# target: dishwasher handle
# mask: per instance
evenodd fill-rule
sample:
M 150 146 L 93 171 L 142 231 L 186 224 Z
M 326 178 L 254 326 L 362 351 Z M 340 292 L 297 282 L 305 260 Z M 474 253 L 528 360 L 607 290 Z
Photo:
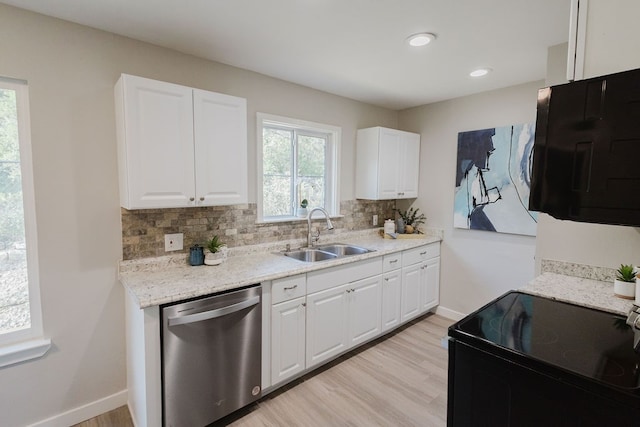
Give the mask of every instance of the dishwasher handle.
M 168 326 L 174 326 L 187 324 L 221 317 L 241 310 L 258 304 L 260 301 L 260 296 L 255 296 L 241 302 L 213 310 L 182 316 L 168 317 Z

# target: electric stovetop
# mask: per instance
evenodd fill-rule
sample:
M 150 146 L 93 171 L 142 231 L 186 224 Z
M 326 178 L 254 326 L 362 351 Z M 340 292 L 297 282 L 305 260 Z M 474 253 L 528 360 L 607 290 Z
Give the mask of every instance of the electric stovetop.
M 633 332 L 625 322 L 625 317 L 597 310 L 513 291 L 495 300 L 452 326 L 448 333 L 453 339 L 482 346 L 489 351 L 493 348 L 517 355 L 522 360 L 529 359 L 539 361 L 611 387 L 635 393 L 640 383 L 640 355 L 633 350 Z

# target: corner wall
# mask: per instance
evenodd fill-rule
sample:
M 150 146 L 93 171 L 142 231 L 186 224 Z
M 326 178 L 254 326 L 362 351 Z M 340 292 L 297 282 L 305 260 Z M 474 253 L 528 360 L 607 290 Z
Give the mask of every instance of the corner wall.
M 536 239 L 532 237 L 453 228 L 453 213 L 458 132 L 523 123 L 534 122 L 536 117 L 537 90 L 545 84 L 540 81 L 451 100 L 406 110 L 399 112 L 399 129 L 421 133 L 420 174 L 419 198 L 413 204 L 427 215 L 427 226 L 445 229 L 441 255 L 440 300 L 439 311 L 454 317 L 469 313 L 505 292 L 523 286 L 534 277 L 534 256 Z M 399 201 L 399 208 L 404 208 Z

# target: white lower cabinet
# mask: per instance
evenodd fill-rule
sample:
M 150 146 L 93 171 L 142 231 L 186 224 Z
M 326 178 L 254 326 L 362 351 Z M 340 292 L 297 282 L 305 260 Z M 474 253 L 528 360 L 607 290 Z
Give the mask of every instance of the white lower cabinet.
M 403 252 L 402 265 L 402 322 L 406 321 L 423 314 L 439 304 L 439 276 L 440 246 L 438 242 L 409 250 Z
M 404 267 L 402 270 L 401 289 L 402 287 L 401 298 L 401 320 L 404 322 L 416 317 L 420 314 L 421 308 L 421 264 L 415 264 L 408 267 Z
M 440 257 L 436 257 L 425 261 L 421 267 L 421 312 L 423 313 L 431 309 L 439 304 L 439 286 L 440 264 Z
M 350 284 L 347 284 L 312 294 L 307 296 L 306 361 L 307 369 L 335 356 L 346 350 L 349 344 L 349 335 L 347 327 L 348 315 L 348 292 Z
M 279 279 L 273 281 L 271 288 L 271 317 L 270 322 L 271 330 L 270 347 L 271 385 L 276 385 L 306 370 L 305 356 L 306 330 L 306 274 L 300 274 Z
M 349 346 L 351 347 L 367 341 L 379 335 L 381 331 L 381 309 L 380 311 L 382 296 L 382 277 L 379 275 L 374 277 L 358 281 L 350 284 L 347 290 L 348 296 L 348 303 L 349 321 L 348 325 L 349 333 Z
M 271 382 L 275 385 L 305 370 L 305 336 L 306 322 L 305 297 L 295 299 L 273 305 L 271 311 L 271 323 L 272 327 L 271 342 Z
M 390 331 L 401 323 L 401 315 L 402 275 L 401 270 L 397 269 L 386 273 L 382 277 L 382 332 Z
M 271 341 L 270 346 L 271 386 L 280 386 L 295 377 L 305 373 L 363 343 L 371 340 L 430 310 L 438 304 L 439 292 L 439 242 L 395 253 L 276 280 L 272 281 L 271 300 Z
M 379 275 L 369 278 L 339 286 L 307 296 L 307 355 L 306 360 L 308 368 L 327 360 L 347 350 L 352 347 L 378 336 L 381 331 L 381 314 L 380 310 L 382 294 L 382 279 Z

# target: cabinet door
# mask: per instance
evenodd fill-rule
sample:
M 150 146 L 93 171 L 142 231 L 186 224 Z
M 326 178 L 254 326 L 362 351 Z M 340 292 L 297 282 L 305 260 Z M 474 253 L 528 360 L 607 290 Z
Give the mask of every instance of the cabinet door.
M 382 332 L 385 332 L 394 328 L 400 324 L 401 320 L 401 296 L 402 292 L 401 283 L 401 270 L 398 269 L 384 274 L 382 282 Z
M 348 295 L 347 290 L 350 285 L 344 285 L 308 295 L 307 298 L 306 365 L 309 368 L 345 351 L 348 346 Z
M 118 142 L 120 178 L 121 205 L 128 209 L 138 209 L 189 206 L 194 195 L 194 167 L 192 89 L 182 86 L 124 74 L 116 87 L 116 113 L 118 120 Z
M 397 131 L 381 128 L 379 136 L 378 177 L 378 197 L 380 200 L 385 199 L 394 199 L 398 198 L 398 180 L 399 172 L 398 168 L 401 148 L 401 136 Z
M 397 198 L 418 198 L 419 169 L 420 143 L 420 135 L 406 132 L 401 133 L 401 145 L 398 170 L 398 194 Z
M 422 264 L 415 264 L 402 269 L 402 280 L 401 285 L 402 289 L 401 302 L 401 315 L 402 323 L 419 315 L 421 310 L 422 269 L 421 271 Z
M 271 360 L 271 372 L 272 384 L 276 384 L 304 370 L 305 368 L 305 298 L 303 297 L 273 305 L 271 312 L 272 325 L 271 342 L 272 349 Z
M 382 277 L 379 275 L 374 277 L 362 280 L 349 284 L 347 291 L 349 298 L 349 345 L 354 346 L 370 339 L 380 334 L 381 330 L 381 315 Z
M 227 95 L 194 89 L 193 94 L 195 141 L 196 203 L 201 206 L 242 204 L 247 202 L 247 116 L 245 99 Z
M 433 258 L 423 263 L 420 268 L 421 280 L 421 312 L 425 312 L 438 305 L 439 301 L 439 275 L 440 267 L 439 263 L 440 259 L 438 256 L 437 258 Z

